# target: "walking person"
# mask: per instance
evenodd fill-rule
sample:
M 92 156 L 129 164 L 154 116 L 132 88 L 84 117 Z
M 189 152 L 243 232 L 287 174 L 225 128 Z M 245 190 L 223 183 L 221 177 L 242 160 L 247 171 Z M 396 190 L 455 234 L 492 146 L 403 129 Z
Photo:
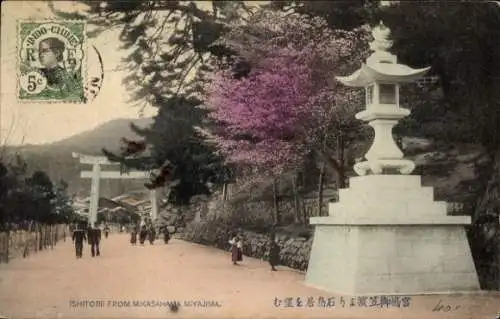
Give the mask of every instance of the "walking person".
M 147 230 L 146 225 L 143 225 L 140 230 L 139 235 L 139 240 L 141 245 L 144 245 L 145 239 L 146 241 L 147 234 Z
M 164 243 L 167 244 L 168 244 L 168 243 L 171 238 L 170 233 L 167 226 L 164 226 L 163 229 Z
M 271 271 L 278 271 L 275 267 L 279 265 L 280 263 L 280 248 L 276 241 L 275 236 L 273 235 L 270 240 L 269 249 L 269 262 L 271 266 Z
M 156 233 L 155 229 L 153 225 L 150 225 L 148 233 L 148 238 L 151 245 L 155 244 L 154 243 L 155 238 L 156 240 Z
M 95 223 L 94 223 L 93 227 L 89 228 L 88 233 L 88 241 L 91 247 L 91 253 L 92 257 L 99 256 L 100 256 L 100 251 L 99 247 L 101 238 L 101 229 L 97 227 Z
M 72 241 L 74 242 L 75 246 L 76 254 L 76 258 L 82 258 L 83 250 L 83 242 L 87 240 L 85 231 L 81 225 L 77 224 L 76 227 L 73 232 L 72 237 Z
M 131 231 L 131 235 L 130 242 L 132 245 L 136 245 L 138 232 L 138 227 L 137 225 L 133 225 Z
M 108 224 L 105 224 L 104 231 L 105 238 L 107 239 L 109 234 L 110 228 Z
M 234 236 L 229 242 L 231 245 L 232 259 L 233 265 L 238 265 L 238 262 L 242 261 L 242 242 L 240 237 L 238 236 Z

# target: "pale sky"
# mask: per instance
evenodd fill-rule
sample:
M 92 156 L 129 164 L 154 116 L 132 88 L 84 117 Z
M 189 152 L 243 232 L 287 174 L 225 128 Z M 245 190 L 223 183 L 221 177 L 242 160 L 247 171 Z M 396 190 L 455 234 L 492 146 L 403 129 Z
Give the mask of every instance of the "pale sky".
M 2 2 L 1 33 L 1 71 L 0 94 L 0 144 L 38 144 L 54 142 L 90 129 L 116 118 L 139 118 L 139 108 L 127 103 L 128 95 L 121 81 L 124 76 L 122 72 L 113 71 L 118 65 L 125 52 L 119 50 L 118 30 L 107 32 L 95 39 L 88 39 L 88 45 L 94 44 L 101 53 L 105 70 L 104 83 L 100 93 L 91 104 L 64 104 L 22 103 L 17 101 L 16 88 L 17 83 L 16 54 L 17 38 L 16 31 L 18 19 L 47 19 L 54 18 L 46 2 L 38 1 L 8 1 Z M 57 6 L 66 7 L 73 7 L 75 3 L 56 1 Z M 145 110 L 145 116 L 155 115 L 156 109 L 150 108 Z

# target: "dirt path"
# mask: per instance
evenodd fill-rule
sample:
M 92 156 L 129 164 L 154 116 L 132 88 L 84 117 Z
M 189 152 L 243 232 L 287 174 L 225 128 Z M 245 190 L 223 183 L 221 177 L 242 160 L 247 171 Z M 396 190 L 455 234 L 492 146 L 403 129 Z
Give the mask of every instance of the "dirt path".
M 262 318 L 455 318 L 493 319 L 500 311 L 500 294 L 487 294 L 459 296 L 425 296 L 412 298 L 408 307 L 395 308 L 369 307 L 371 300 L 367 299 L 368 307 L 355 306 L 350 308 L 350 297 L 343 297 L 346 304 L 342 307 L 341 296 L 336 296 L 304 286 L 304 274 L 283 267 L 277 272 L 271 272 L 266 262 L 246 257 L 242 266 L 233 266 L 230 262 L 230 253 L 224 251 L 176 240 L 166 245 L 158 241 L 152 246 L 131 246 L 126 235 L 115 234 L 103 241 L 101 258 L 90 258 L 89 247 L 85 247 L 83 259 L 76 260 L 70 240 L 60 244 L 53 250 L 46 251 L 0 266 L 0 314 L 10 318 Z M 335 307 L 319 307 L 318 303 L 323 297 L 327 303 L 329 297 L 335 297 Z M 165 301 L 180 301 L 179 312 L 171 312 Z M 449 312 L 432 312 L 440 300 L 442 305 L 454 308 Z M 286 307 L 288 297 L 294 297 L 294 307 Z M 306 307 L 308 297 L 312 297 L 315 303 L 313 307 Z M 188 303 L 195 301 L 211 301 L 203 307 L 200 303 Z M 302 307 L 297 307 L 296 297 L 301 297 Z M 275 306 L 275 297 L 281 301 L 281 305 Z

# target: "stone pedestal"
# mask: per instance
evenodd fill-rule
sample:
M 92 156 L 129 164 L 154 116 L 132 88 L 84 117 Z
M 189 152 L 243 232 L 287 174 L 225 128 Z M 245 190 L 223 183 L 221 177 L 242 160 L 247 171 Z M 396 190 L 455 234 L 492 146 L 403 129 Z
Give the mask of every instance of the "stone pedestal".
M 313 244 L 306 279 L 306 284 L 331 292 L 358 295 L 365 294 L 404 294 L 441 293 L 475 291 L 480 289 L 477 275 L 465 231 L 464 225 L 470 223 L 470 216 L 447 216 L 446 202 L 435 202 L 433 196 L 433 188 L 421 186 L 420 176 L 410 175 L 369 175 L 350 178 L 350 188 L 340 190 L 338 203 L 330 204 L 329 217 L 311 217 L 311 224 L 316 225 Z

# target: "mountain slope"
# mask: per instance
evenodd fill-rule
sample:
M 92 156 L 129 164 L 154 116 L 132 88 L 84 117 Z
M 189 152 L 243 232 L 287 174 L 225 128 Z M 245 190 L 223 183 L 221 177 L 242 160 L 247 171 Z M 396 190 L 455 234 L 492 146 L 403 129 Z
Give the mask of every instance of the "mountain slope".
M 8 152 L 10 154 L 19 153 L 27 162 L 29 171 L 41 170 L 46 171 L 53 181 L 57 181 L 64 179 L 69 185 L 69 192 L 82 196 L 88 196 L 90 192 L 90 180 L 84 180 L 80 178 L 80 170 L 91 170 L 90 165 L 80 164 L 77 159 L 72 158 L 72 153 L 76 152 L 91 155 L 102 155 L 101 149 L 104 148 L 117 153 L 121 147 L 120 140 L 123 136 L 129 139 L 136 139 L 140 138 L 129 128 L 131 122 L 140 127 L 145 127 L 152 123 L 152 118 L 145 118 L 143 119 L 118 119 L 107 122 L 93 129 L 53 143 L 38 145 L 27 145 L 16 147 L 9 147 Z M 134 189 L 142 188 L 144 181 L 138 180 L 101 180 L 101 196 L 108 197 L 116 196 L 126 191 Z M 117 167 L 106 167 L 105 169 L 119 170 Z
M 152 118 L 146 118 L 142 119 L 116 119 L 105 123 L 93 129 L 50 144 L 22 146 L 30 150 L 44 151 L 48 150 L 53 151 L 66 151 L 71 148 L 75 151 L 80 151 L 94 155 L 102 155 L 100 150 L 104 147 L 113 151 L 118 151 L 120 147 L 120 138 L 125 137 L 130 139 L 139 138 L 130 128 L 130 123 L 133 122 L 136 126 L 144 127 L 152 124 Z

